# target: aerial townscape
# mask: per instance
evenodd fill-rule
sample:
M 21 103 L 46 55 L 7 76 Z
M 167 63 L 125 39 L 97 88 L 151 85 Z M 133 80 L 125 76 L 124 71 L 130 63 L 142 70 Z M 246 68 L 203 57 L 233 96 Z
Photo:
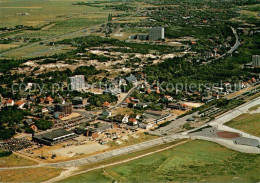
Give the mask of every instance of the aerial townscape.
M 0 0 L 0 182 L 43 182 L 48 183 L 59 182 L 66 183 L 99 182 L 232 182 L 260 183 L 260 0 Z

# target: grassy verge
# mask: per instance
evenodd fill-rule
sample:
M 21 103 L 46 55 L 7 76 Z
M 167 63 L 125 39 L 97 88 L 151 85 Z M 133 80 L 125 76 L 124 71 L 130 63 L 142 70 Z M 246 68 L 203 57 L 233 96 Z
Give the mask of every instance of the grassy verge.
M 127 140 L 120 140 L 122 144 L 118 144 L 114 141 L 109 142 L 108 145 L 110 146 L 110 150 L 111 149 L 119 148 L 131 145 L 140 143 L 151 140 L 158 138 L 159 137 L 151 135 L 144 133 L 139 133 L 138 132 L 137 137 L 129 136 Z
M 253 111 L 258 109 L 259 107 L 260 109 L 260 104 L 255 106 L 254 106 L 250 108 L 249 107 L 249 111 Z
M 181 181 L 188 182 L 192 181 L 193 182 L 203 181 L 210 182 L 230 182 L 235 180 L 235 182 L 256 182 L 260 180 L 259 175 L 260 171 L 258 165 L 260 162 L 260 155 L 252 155 L 235 152 L 224 147 L 211 142 L 201 141 L 197 140 L 195 141 L 191 141 L 164 151 L 122 164 L 93 171 L 69 178 L 62 182 L 110 182 L 114 181 L 121 182 L 177 182 Z
M 10 154 L 12 155 L 1 157 L 0 160 L 0 167 L 7 167 L 22 166 L 26 166 L 38 164 L 35 162 L 22 157 L 18 156 L 14 154 Z
M 260 130 L 259 125 L 260 127 L 260 113 L 256 114 L 243 114 L 225 124 L 233 128 L 238 129 L 247 133 L 260 137 Z
M 112 158 L 96 163 L 94 163 L 90 165 L 84 165 L 79 168 L 79 171 L 83 171 L 86 170 L 103 165 L 109 164 L 124 160 L 135 157 L 146 154 L 150 152 L 151 152 L 165 148 L 172 145 L 178 144 L 178 143 L 186 141 L 186 139 L 181 139 L 170 143 L 164 144 L 154 147 L 139 151 L 129 154 L 127 154 L 120 156 Z
M 62 170 L 63 169 L 53 168 L 49 168 L 45 167 L 43 168 L 35 168 L 25 169 L 9 170 L 5 170 L 0 172 L 0 182 L 39 182 L 46 181 L 57 176 L 59 176 Z

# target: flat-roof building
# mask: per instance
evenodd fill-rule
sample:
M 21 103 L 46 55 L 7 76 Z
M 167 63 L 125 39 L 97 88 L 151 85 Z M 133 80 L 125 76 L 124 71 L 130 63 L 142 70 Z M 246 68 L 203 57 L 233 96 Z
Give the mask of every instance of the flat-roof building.
M 51 132 L 49 132 L 42 134 L 33 136 L 32 140 L 41 144 L 50 145 L 52 145 L 64 142 L 72 139 L 78 136 L 73 132 L 69 131 L 67 131 L 62 129 L 58 129 Z
M 69 83 L 67 83 L 71 86 L 69 86 L 71 90 L 80 90 L 84 88 L 85 86 L 85 79 L 84 75 L 76 75 L 72 77 L 69 77 Z
M 160 41 L 165 39 L 165 29 L 162 27 L 154 27 L 156 28 L 151 28 L 149 31 L 149 41 Z
M 252 58 L 252 66 L 255 67 L 260 67 L 260 55 L 253 55 Z
M 55 107 L 55 112 L 62 112 L 66 115 L 68 115 L 72 113 L 72 104 L 68 103 L 64 103 L 66 104 L 56 104 Z

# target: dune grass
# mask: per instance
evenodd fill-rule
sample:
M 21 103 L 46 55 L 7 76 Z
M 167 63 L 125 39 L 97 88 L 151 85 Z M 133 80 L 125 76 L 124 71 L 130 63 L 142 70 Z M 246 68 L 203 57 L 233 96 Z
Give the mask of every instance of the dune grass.
M 114 181 L 123 182 L 173 182 L 178 181 L 191 182 L 189 181 L 197 182 L 201 181 L 214 182 L 232 181 L 241 182 L 256 182 L 260 180 L 259 175 L 260 171 L 258 167 L 260 160 L 260 155 L 252 155 L 240 153 L 233 151 L 214 143 L 210 142 L 195 140 L 197 141 L 191 141 L 175 147 L 174 148 L 126 163 L 93 171 L 72 177 L 69 178 L 61 182 L 110 182 Z

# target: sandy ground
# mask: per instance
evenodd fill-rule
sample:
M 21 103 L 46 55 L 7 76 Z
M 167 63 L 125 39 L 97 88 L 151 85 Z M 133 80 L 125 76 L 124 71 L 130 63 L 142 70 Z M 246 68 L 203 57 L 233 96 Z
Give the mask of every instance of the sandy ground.
M 196 108 L 201 106 L 205 104 L 201 103 L 195 103 L 189 102 L 185 102 L 184 104 L 190 107 L 192 107 Z
M 66 117 L 64 117 L 61 119 L 62 121 L 67 120 L 78 117 L 81 115 L 78 113 L 72 113 L 68 116 Z
M 56 154 L 57 156 L 68 157 L 72 157 L 76 155 L 88 154 L 103 150 L 107 149 L 110 147 L 106 145 L 101 145 L 97 143 L 94 143 L 90 144 L 74 146 L 71 146 L 54 150 L 49 153 Z

